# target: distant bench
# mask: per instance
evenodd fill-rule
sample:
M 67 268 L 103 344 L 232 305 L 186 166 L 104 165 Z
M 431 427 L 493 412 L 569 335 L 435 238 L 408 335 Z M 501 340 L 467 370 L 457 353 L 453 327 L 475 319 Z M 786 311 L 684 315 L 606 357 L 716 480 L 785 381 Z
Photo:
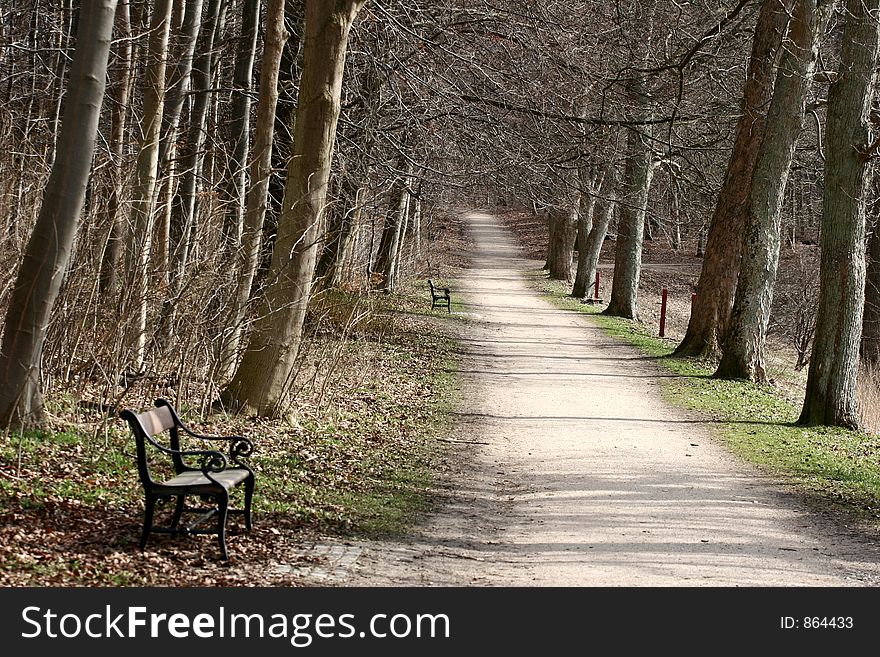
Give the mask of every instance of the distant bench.
M 243 513 L 247 529 L 251 529 L 251 505 L 255 483 L 254 474 L 244 459 L 252 453 L 253 445 L 249 439 L 238 436 L 205 436 L 194 433 L 181 421 L 172 405 L 167 400 L 158 399 L 154 402 L 157 408 L 140 413 L 125 409 L 119 416 L 128 422 L 136 442 L 139 477 L 145 493 L 145 506 L 144 523 L 140 545 L 141 550 L 145 549 L 150 532 L 207 534 L 217 533 L 222 559 L 228 559 L 226 543 L 226 521 L 229 513 Z M 153 479 L 147 449 L 148 445 L 163 454 L 169 456 L 176 475 L 164 481 Z M 180 430 L 193 438 L 211 441 L 225 441 L 229 443 L 228 456 L 216 450 L 182 450 L 180 446 Z M 170 527 L 153 527 L 154 508 L 157 500 L 176 498 L 176 505 Z M 230 491 L 239 484 L 245 484 L 244 509 L 229 509 Z M 214 500 L 215 506 L 208 509 L 185 506 L 186 496 L 198 496 L 204 501 Z M 184 528 L 178 528 L 183 512 L 193 512 L 203 514 Z M 213 517 L 217 517 L 216 529 L 197 529 L 198 525 Z M 161 444 L 156 437 L 168 430 L 168 447 Z M 184 458 L 198 459 L 199 467 L 188 466 Z
M 442 306 L 445 303 L 448 312 L 451 313 L 451 305 L 450 288 L 441 288 L 435 287 L 432 280 L 428 278 L 428 282 L 432 298 L 432 310 L 438 305 Z

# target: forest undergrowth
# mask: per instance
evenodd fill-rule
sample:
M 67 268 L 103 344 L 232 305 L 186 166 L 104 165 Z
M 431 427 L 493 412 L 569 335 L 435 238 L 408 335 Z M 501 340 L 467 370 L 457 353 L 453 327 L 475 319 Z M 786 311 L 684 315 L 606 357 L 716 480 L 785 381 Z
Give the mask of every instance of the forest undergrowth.
M 448 285 L 457 266 L 454 256 L 407 276 L 394 295 L 337 290 L 316 298 L 310 309 L 306 344 L 299 358 L 291 405 L 283 418 L 275 420 L 203 412 L 212 390 L 198 391 L 198 379 L 188 379 L 189 389 L 181 396 L 175 376 L 154 375 L 125 383 L 119 408 L 111 405 L 103 382 L 91 390 L 79 380 L 56 384 L 46 402 L 48 421 L 45 430 L 7 433 L 0 437 L 0 586 L 133 586 L 296 585 L 296 568 L 308 564 L 308 546 L 328 536 L 389 536 L 405 531 L 432 503 L 434 478 L 447 467 L 447 443 L 440 440 L 456 387 L 455 337 L 457 317 L 430 308 L 427 274 Z M 241 518 L 230 517 L 229 562 L 220 561 L 215 535 L 151 535 L 146 551 L 138 550 L 143 514 L 143 495 L 136 470 L 134 440 L 117 413 L 124 408 L 147 409 L 158 396 L 174 401 L 183 420 L 202 435 L 247 435 L 256 445 L 251 461 L 257 477 L 252 531 L 239 533 Z M 452 228 L 445 244 L 432 249 L 432 255 L 454 247 L 461 234 Z M 172 505 L 161 506 L 157 524 L 167 524 Z
M 430 504 L 433 472 L 443 469 L 443 444 L 435 440 L 444 425 L 444 408 L 454 390 L 455 364 L 449 330 L 426 310 L 423 286 L 414 286 L 393 299 L 383 299 L 364 322 L 341 345 L 329 317 L 324 318 L 325 335 L 311 339 L 298 382 L 301 387 L 286 419 L 272 420 L 214 415 L 202 420 L 183 407 L 179 413 L 201 434 L 249 436 L 256 445 L 252 462 L 258 481 L 254 504 L 255 526 L 250 533 L 230 537 L 230 563 L 219 562 L 214 536 L 169 537 L 154 533 L 144 554 L 138 550 L 143 503 L 130 432 L 121 420 L 108 418 L 93 408 L 82 408 L 73 397 L 58 393 L 49 403 L 53 430 L 5 435 L 0 448 L 0 585 L 278 585 L 291 576 L 273 572 L 273 565 L 296 563 L 297 546 L 319 534 L 385 534 L 399 531 Z

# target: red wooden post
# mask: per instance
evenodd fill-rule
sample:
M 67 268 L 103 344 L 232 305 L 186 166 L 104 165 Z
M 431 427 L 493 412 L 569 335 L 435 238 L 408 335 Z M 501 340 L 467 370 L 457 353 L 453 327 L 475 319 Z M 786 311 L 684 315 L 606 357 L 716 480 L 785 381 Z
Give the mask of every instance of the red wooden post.
M 666 287 L 663 287 L 661 294 L 661 311 L 660 318 L 659 335 L 661 338 L 665 336 L 666 314 L 667 308 L 667 303 L 668 291 Z
M 600 277 L 600 273 L 597 268 L 595 279 L 594 290 L 594 300 L 598 300 L 599 298 Z

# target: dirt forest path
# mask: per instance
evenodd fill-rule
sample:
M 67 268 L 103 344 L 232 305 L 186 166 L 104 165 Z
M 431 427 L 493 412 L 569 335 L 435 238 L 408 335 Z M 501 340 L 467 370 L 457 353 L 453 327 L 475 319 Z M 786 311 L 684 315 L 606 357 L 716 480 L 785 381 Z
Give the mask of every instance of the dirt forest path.
M 442 493 L 446 500 L 408 540 L 358 544 L 336 552 L 348 561 L 333 580 L 342 585 L 684 586 L 695 585 L 734 586 L 877 585 L 880 581 L 880 561 L 876 546 L 820 520 L 764 476 L 726 452 L 703 425 L 663 403 L 658 389 L 664 377 L 671 376 L 642 355 L 604 335 L 588 318 L 554 308 L 528 287 L 522 273 L 530 264 L 518 258 L 514 243 L 491 215 L 475 213 L 466 216 L 475 244 L 474 264 L 456 291 L 472 318 L 463 337 L 462 392 L 454 440 L 470 444 Z

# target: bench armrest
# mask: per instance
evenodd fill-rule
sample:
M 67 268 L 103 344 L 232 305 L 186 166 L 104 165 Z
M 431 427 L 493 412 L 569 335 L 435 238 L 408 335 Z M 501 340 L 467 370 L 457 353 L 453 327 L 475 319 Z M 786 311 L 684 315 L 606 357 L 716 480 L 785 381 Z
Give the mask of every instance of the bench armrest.
M 253 453 L 253 443 L 247 438 L 240 436 L 212 436 L 195 433 L 182 423 L 180 423 L 180 427 L 190 436 L 197 439 L 212 441 L 224 440 L 230 442 L 229 453 L 231 460 L 236 464 L 246 468 L 246 464 L 242 461 Z
M 201 457 L 201 462 L 199 468 L 205 475 L 222 472 L 228 467 L 227 457 L 220 452 L 215 450 L 176 450 L 162 445 L 149 435 L 145 437 L 154 447 L 164 453 L 181 457 Z
M 226 458 L 222 453 L 212 450 L 193 450 L 191 451 L 182 451 L 181 455 L 197 456 L 201 455 L 202 459 L 200 469 L 204 475 L 211 479 L 210 473 L 218 473 L 226 470 L 228 466 L 228 462 Z
M 161 399 L 157 399 L 154 404 L 158 407 L 167 407 L 170 411 L 175 427 L 181 429 L 188 435 L 197 439 L 209 441 L 217 441 L 221 440 L 229 442 L 229 458 L 238 466 L 250 470 L 244 459 L 252 454 L 253 450 L 253 443 L 248 439 L 241 436 L 212 436 L 199 434 L 193 431 L 180 419 L 172 405 L 167 400 Z M 211 454 L 221 454 L 219 452 L 211 450 Z M 165 449 L 158 445 L 157 445 L 161 449 Z M 181 456 L 185 453 L 181 451 Z M 155 444 L 155 441 L 150 440 Z M 226 457 L 223 457 L 225 462 Z

